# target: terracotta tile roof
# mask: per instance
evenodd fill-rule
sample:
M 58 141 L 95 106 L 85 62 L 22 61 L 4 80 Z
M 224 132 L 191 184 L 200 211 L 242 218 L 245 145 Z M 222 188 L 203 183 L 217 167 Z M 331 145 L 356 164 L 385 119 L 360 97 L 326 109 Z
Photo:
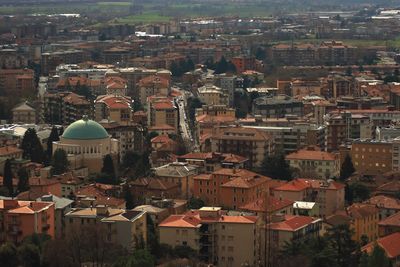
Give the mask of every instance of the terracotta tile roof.
M 223 187 L 242 188 L 251 188 L 255 187 L 259 185 L 266 184 L 267 182 L 270 178 L 260 176 L 256 178 L 255 177 L 251 177 L 247 178 L 241 177 L 234 178 L 227 182 L 220 186 Z
M 385 192 L 396 193 L 400 191 L 400 181 L 393 181 L 386 183 L 380 186 L 376 189 L 376 191 L 384 193 Z
M 152 106 L 153 108 L 158 110 L 167 109 L 175 109 L 175 107 L 172 101 L 168 101 L 163 102 L 156 102 L 152 104 Z
M 181 215 L 171 215 L 159 224 L 159 227 L 171 227 L 190 228 L 195 228 L 200 227 L 201 221 L 197 218 L 193 216 Z
M 322 180 L 310 179 L 302 178 L 298 178 L 298 180 L 310 185 L 310 187 L 315 188 L 313 189 L 321 188 L 329 190 L 337 190 L 342 189 L 346 186 L 344 184 L 334 181 L 326 182 L 328 181 Z
M 224 163 L 242 163 L 248 161 L 248 158 L 238 155 L 235 154 L 225 153 L 223 155 L 225 158 L 223 160 Z
M 370 254 L 373 250 L 373 249 L 376 243 L 377 244 L 382 248 L 385 250 L 387 257 L 391 259 L 395 259 L 400 256 L 400 231 L 378 239 L 374 242 L 372 242 L 368 244 L 361 248 L 361 250 Z
M 130 185 L 135 186 L 145 187 L 149 190 L 168 190 L 174 188 L 178 186 L 176 183 L 167 181 L 164 179 L 155 178 L 151 177 L 153 178 L 139 178 L 129 183 Z
M 160 124 L 160 125 L 149 127 L 149 130 L 153 131 L 162 130 L 174 130 L 176 129 L 172 126 L 167 124 Z
M 400 227 L 400 212 L 398 212 L 382 220 L 377 224 L 380 226 L 389 226 Z
M 212 180 L 212 175 L 210 174 L 199 174 L 201 175 L 194 176 L 193 179 L 196 180 Z
M 48 208 L 54 205 L 54 203 L 50 202 L 42 202 L 32 201 L 12 200 L 0 200 L 0 209 L 5 209 L 5 201 L 12 201 L 13 203 L 7 211 L 8 213 L 23 214 L 33 214 L 39 212 Z
M 391 197 L 384 196 L 382 195 L 377 195 L 379 196 L 374 196 L 369 199 L 363 203 L 372 204 L 376 205 L 379 208 L 391 209 L 400 210 L 400 202 L 398 199 Z
M 275 188 L 274 189 L 274 190 L 279 191 L 301 191 L 305 190 L 310 187 L 310 185 L 298 179 L 295 179 Z
M 120 77 L 116 76 L 111 76 L 113 77 L 107 77 L 105 80 L 106 87 L 107 89 L 118 90 L 125 89 L 127 88 L 127 84 L 126 80 Z
M 307 160 L 332 161 L 336 160 L 336 158 L 334 154 L 329 152 L 314 150 L 307 149 L 303 149 L 289 154 L 286 157 L 287 160 Z
M 271 140 L 272 137 L 268 134 L 260 130 L 252 128 L 248 128 L 236 126 L 237 127 L 228 127 L 222 130 L 222 132 L 218 134 L 216 134 L 211 137 L 212 139 L 231 140 L 236 140 L 257 141 L 266 141 Z
M 113 207 L 116 207 L 123 206 L 125 202 L 125 200 L 106 195 L 101 189 L 96 187 L 95 184 L 93 184 L 81 188 L 76 192 L 75 193 L 76 196 L 80 195 L 81 196 L 85 196 L 92 197 L 96 199 L 96 204 L 99 205 L 105 205 Z
M 338 213 L 326 217 L 325 222 L 330 225 L 333 226 L 344 225 L 342 224 L 349 225 L 351 222 L 352 218 L 345 213 L 347 212 L 339 213 L 341 212 L 336 212 Z
M 70 93 L 63 97 L 63 101 L 70 104 L 77 105 L 89 105 L 90 103 L 86 100 L 84 96 L 81 96 L 77 94 L 73 93 Z
M 201 114 L 203 115 L 196 116 L 196 121 L 199 123 L 232 123 L 236 121 L 236 119 L 233 115 L 232 117 L 226 116 L 214 116 L 207 114 Z
M 109 108 L 116 109 L 132 109 L 131 106 L 132 101 L 130 97 L 125 96 L 105 95 L 103 96 L 99 96 L 96 100 L 96 102 L 105 103 Z
M 144 78 L 139 81 L 139 86 L 144 87 L 154 86 L 156 85 L 161 86 L 165 88 L 169 87 L 169 80 L 157 75 L 152 75 Z
M 309 225 L 316 221 L 321 220 L 311 217 L 306 216 L 288 215 L 284 215 L 284 220 L 280 222 L 270 223 L 269 225 L 269 229 L 273 230 L 282 231 L 296 231 Z
M 169 135 L 159 135 L 151 139 L 151 143 L 167 143 L 176 142 L 167 136 Z
M 276 212 L 282 209 L 293 205 L 294 201 L 284 199 L 280 199 L 269 196 L 267 198 L 267 205 L 265 205 L 265 198 L 260 198 L 241 207 L 239 209 L 248 211 L 257 212 L 266 212 L 264 211 L 271 212 Z
M 374 205 L 360 203 L 356 203 L 346 208 L 346 211 L 348 215 L 354 219 L 359 219 L 371 216 L 376 214 L 376 216 L 379 212 L 378 208 Z

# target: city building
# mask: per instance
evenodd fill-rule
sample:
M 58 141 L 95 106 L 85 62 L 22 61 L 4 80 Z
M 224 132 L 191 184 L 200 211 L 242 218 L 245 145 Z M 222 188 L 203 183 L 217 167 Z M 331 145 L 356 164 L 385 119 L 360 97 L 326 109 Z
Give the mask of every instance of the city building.
M 98 96 L 94 103 L 95 109 L 95 115 L 94 117 L 97 122 L 101 122 L 103 120 L 111 121 L 116 123 L 122 126 L 128 126 L 133 125 L 133 101 L 129 96 L 116 95 L 104 95 Z
M 181 197 L 187 199 L 193 195 L 193 177 L 198 174 L 198 167 L 195 165 L 191 165 L 187 163 L 179 162 L 174 162 L 158 167 L 154 168 L 154 175 L 162 180 L 162 181 L 174 183 L 180 186 L 180 193 Z
M 178 110 L 172 98 L 166 97 L 151 96 L 147 98 L 147 115 L 148 119 L 147 124 L 149 127 L 158 126 L 162 126 L 167 125 L 173 127 L 175 134 L 178 129 Z
M 294 169 L 294 171 L 298 177 L 306 177 L 318 179 L 327 179 L 339 176 L 340 168 L 339 159 L 338 155 L 320 150 L 318 147 L 312 146 L 308 146 L 308 147 L 289 154 L 286 157 L 286 159 L 289 163 L 290 167 Z
M 84 116 L 84 118 L 69 125 L 65 130 L 59 141 L 53 143 L 53 150 L 62 149 L 66 151 L 68 155 L 68 159 L 70 162 L 70 167 L 73 169 L 77 169 L 83 167 L 87 167 L 90 173 L 100 173 L 103 163 L 103 158 L 108 154 L 117 159 L 119 152 L 118 140 L 112 139 L 104 128 L 96 122 L 91 120 Z
M 27 102 L 24 102 L 19 104 L 12 109 L 12 119 L 13 123 L 26 124 L 35 124 L 37 121 L 37 113 L 35 108 Z
M 84 231 L 88 231 L 88 227 L 99 230 L 101 234 L 105 235 L 107 241 L 116 244 L 118 244 L 129 250 L 132 250 L 138 247 L 142 241 L 146 244 L 147 242 L 147 226 L 146 213 L 142 211 L 137 211 L 112 208 L 105 206 L 98 206 L 94 208 L 75 208 L 66 214 L 65 215 L 65 224 L 66 234 L 70 234 L 72 231 L 78 233 Z
M 34 234 L 46 234 L 53 238 L 55 237 L 55 205 L 51 202 L 29 201 L 21 201 L 13 199 L 0 200 L 0 212 L 2 220 L 0 225 L 1 229 L 0 234 L 0 240 L 3 242 L 11 242 L 19 244 L 23 241 L 23 239 Z
M 210 137 L 211 151 L 215 152 L 236 154 L 249 159 L 249 167 L 260 167 L 265 157 L 266 156 L 274 153 L 274 147 L 273 138 L 269 135 L 260 130 L 236 126 L 232 127 L 221 128 L 219 132 Z
M 146 104 L 147 98 L 154 95 L 160 96 L 164 96 L 165 97 L 169 95 L 170 91 L 170 80 L 167 79 L 161 76 L 155 75 L 151 75 L 153 76 L 148 76 L 140 80 L 138 85 L 140 93 L 140 97 L 139 99 L 140 103 L 145 104 Z
M 377 245 L 382 248 L 385 252 L 386 256 L 388 257 L 392 264 L 392 266 L 400 266 L 400 233 L 398 232 L 379 238 L 375 241 L 373 241 L 369 243 L 361 248 L 361 251 L 365 252 L 372 255 L 375 245 Z
M 204 207 L 198 210 L 192 210 L 182 215 L 172 215 L 159 224 L 160 239 L 160 243 L 169 245 L 173 247 L 180 246 L 187 246 L 199 253 L 200 259 L 204 262 L 218 266 L 235 267 L 256 265 L 259 259 L 258 236 L 258 220 L 256 216 L 234 215 L 229 215 L 219 207 Z
M 221 88 L 211 84 L 207 84 L 203 86 L 198 88 L 198 95 L 201 101 L 207 105 L 229 105 L 229 98 L 228 94 L 224 92 Z
M 392 143 L 388 141 L 364 140 L 353 140 L 351 148 L 351 156 L 354 167 L 357 172 L 361 175 L 373 175 L 382 174 L 392 170 L 393 154 L 392 147 Z
M 365 203 L 375 205 L 379 210 L 379 220 L 382 220 L 390 216 L 399 212 L 400 212 L 400 201 L 396 198 L 391 197 L 382 195 L 376 195 L 363 202 Z
M 400 212 L 398 212 L 384 219 L 379 221 L 378 226 L 379 237 L 381 237 L 389 235 L 393 233 L 400 232 Z
M 193 195 L 198 198 L 202 199 L 207 205 L 218 206 L 222 206 L 226 208 L 235 210 L 240 207 L 250 202 L 252 202 L 263 196 L 265 192 L 268 192 L 268 182 L 272 179 L 244 169 L 227 169 L 223 168 L 213 172 L 210 174 L 201 174 L 193 177 Z
M 276 198 L 292 200 L 293 201 L 300 201 L 315 202 L 318 204 L 319 216 L 321 217 L 330 215 L 344 208 L 344 200 L 345 188 L 344 184 L 332 181 L 307 179 L 295 179 L 282 185 L 280 185 L 271 189 L 271 195 Z
M 267 118 L 281 118 L 287 115 L 303 116 L 303 102 L 299 100 L 296 100 L 286 95 L 279 95 L 275 96 L 269 96 L 256 98 L 253 102 L 253 115 L 260 115 Z

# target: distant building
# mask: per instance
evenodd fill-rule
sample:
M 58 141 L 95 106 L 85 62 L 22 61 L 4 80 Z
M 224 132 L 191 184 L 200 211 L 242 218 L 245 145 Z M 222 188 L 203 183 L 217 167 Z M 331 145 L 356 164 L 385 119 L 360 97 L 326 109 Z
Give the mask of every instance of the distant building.
M 178 129 L 178 110 L 172 98 L 166 97 L 151 96 L 147 98 L 147 115 L 148 119 L 147 123 L 149 127 L 158 126 L 168 125 L 173 127 L 175 134 Z
M 55 237 L 55 204 L 51 202 L 28 201 L 10 200 L 0 200 L 0 212 L 2 219 L 0 226 L 2 230 L 0 234 L 0 240 L 3 242 L 11 242 L 19 244 L 23 241 L 23 239 L 34 234 L 46 234 L 53 238 Z
M 259 259 L 259 234 L 258 220 L 256 216 L 230 215 L 218 207 L 204 207 L 198 210 L 193 210 L 181 215 L 172 215 L 159 224 L 160 238 L 160 243 L 169 245 L 173 247 L 180 246 L 187 246 L 199 253 L 200 260 L 204 262 L 220 266 L 226 266 L 239 267 L 245 264 L 250 265 L 256 265 Z
M 271 118 L 279 118 L 284 117 L 287 115 L 292 115 L 303 116 L 303 105 L 302 101 L 296 100 L 288 96 L 284 95 L 273 96 L 261 97 L 254 100 L 253 105 L 253 115 L 260 115 L 264 117 Z
M 308 147 L 289 154 L 286 157 L 287 162 L 288 160 L 291 168 L 295 169 L 296 174 L 300 177 L 307 177 L 319 179 L 327 179 L 339 176 L 340 166 L 339 161 L 339 157 L 332 153 L 321 151 L 318 147 L 310 146 Z
M 36 109 L 31 106 L 28 102 L 25 102 L 18 105 L 12 109 L 12 119 L 13 123 L 28 124 L 35 124 L 37 121 L 37 114 Z
M 229 105 L 229 98 L 227 93 L 226 93 L 220 88 L 216 86 L 210 84 L 206 84 L 206 85 L 197 89 L 200 100 L 207 105 Z

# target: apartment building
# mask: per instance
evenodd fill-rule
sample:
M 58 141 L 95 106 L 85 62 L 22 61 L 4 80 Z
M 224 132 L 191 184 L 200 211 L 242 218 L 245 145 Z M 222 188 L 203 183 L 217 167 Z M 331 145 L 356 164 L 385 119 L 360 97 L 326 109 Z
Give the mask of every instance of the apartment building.
M 248 128 L 257 129 L 264 132 L 272 137 L 274 142 L 275 150 L 278 151 L 284 152 L 285 154 L 293 152 L 305 147 L 314 145 L 315 146 L 319 146 L 323 150 L 325 143 L 325 127 L 313 124 L 307 123 L 302 123 L 290 123 L 286 126 L 260 126 L 244 125 L 243 128 Z
M 326 133 L 325 148 L 328 152 L 337 151 L 339 150 L 339 146 L 349 140 L 354 139 L 368 139 L 372 138 L 373 133 L 374 129 L 373 124 L 370 117 L 364 115 L 358 114 L 354 114 L 351 112 L 345 112 L 343 113 L 330 113 L 325 117 Z
M 289 154 L 286 157 L 286 159 L 289 163 L 290 167 L 294 169 L 296 174 L 300 177 L 307 177 L 317 179 L 327 179 L 339 176 L 340 168 L 339 159 L 338 155 L 329 152 L 321 151 L 319 147 L 312 146 L 308 146 L 308 147 Z
M 360 140 L 354 140 L 352 144 L 350 153 L 355 170 L 361 175 L 376 175 L 385 173 L 392 170 L 392 164 L 394 159 L 393 155 L 397 154 L 392 150 L 393 148 L 392 142 L 388 141 L 366 140 L 358 139 Z
M 128 126 L 133 125 L 133 101 L 130 97 L 126 96 L 118 95 L 101 95 L 103 96 L 98 96 L 94 103 L 95 107 L 95 120 L 98 122 L 105 120 L 116 122 L 119 125 L 124 126 Z
M 106 236 L 106 241 L 112 243 L 120 245 L 129 250 L 132 250 L 138 247 L 142 241 L 146 244 L 147 242 L 147 222 L 146 213 L 142 211 L 125 210 L 112 208 L 105 206 L 95 206 L 97 207 L 83 208 L 75 208 L 66 214 L 65 215 L 65 227 L 67 235 L 73 231 L 77 233 L 88 231 L 88 228 L 95 229 Z
M 303 116 L 303 102 L 299 100 L 296 100 L 286 95 L 279 95 L 275 96 L 269 96 L 256 98 L 253 102 L 253 115 L 260 115 L 267 118 L 281 118 L 287 116 L 285 115 L 290 115 Z
M 316 202 L 319 207 L 319 216 L 321 217 L 330 215 L 334 213 L 338 210 L 342 210 L 344 207 L 344 198 L 345 188 L 344 184 L 333 181 L 306 179 L 295 179 L 277 187 L 271 188 L 271 195 L 276 198 L 292 200 L 293 201 L 299 201 Z
M 127 94 L 127 81 L 124 79 L 120 77 L 116 76 L 112 76 L 110 77 L 106 77 L 104 81 L 105 86 L 105 90 L 107 95 L 124 96 Z
M 173 162 L 153 169 L 155 177 L 159 178 L 164 181 L 174 183 L 180 185 L 180 195 L 186 199 L 193 195 L 193 177 L 198 174 L 198 167 L 195 165 L 191 165 L 187 163 L 179 162 Z
M 34 96 L 35 94 L 34 71 L 30 69 L 0 69 L 0 90 L 6 95 L 20 98 L 21 97 L 25 97 Z
M 296 241 L 301 243 L 308 239 L 315 238 L 321 235 L 322 223 L 322 219 L 313 217 L 296 215 L 275 214 L 271 216 L 271 219 L 264 227 L 265 234 L 261 234 L 262 251 L 265 253 L 261 253 L 262 257 L 261 262 L 263 262 L 264 266 L 268 266 L 268 262 L 272 266 L 277 266 L 277 261 L 276 263 L 277 256 L 286 243 L 288 243 Z
M 235 267 L 256 265 L 259 258 L 259 240 L 258 228 L 259 222 L 257 216 L 229 215 L 219 207 L 204 207 L 198 210 L 192 210 L 182 215 L 172 215 L 159 224 L 160 238 L 160 243 L 169 245 L 173 247 L 180 246 L 187 246 L 199 253 L 201 260 L 207 263 L 225 267 Z
M 202 199 L 207 205 L 222 206 L 226 208 L 235 210 L 239 207 L 254 201 L 264 195 L 265 192 L 268 192 L 268 182 L 272 179 L 244 169 L 229 169 L 223 168 L 213 172 L 210 174 L 203 174 L 193 177 L 193 194 L 194 196 Z
M 139 99 L 140 103 L 145 104 L 147 100 L 148 97 L 155 95 L 159 96 L 163 96 L 165 97 L 169 95 L 170 91 L 170 80 L 167 79 L 161 76 L 156 75 L 152 75 L 144 78 L 140 80 L 138 85 L 139 89 L 140 97 Z
M 186 162 L 192 165 L 198 166 L 200 173 L 211 173 L 221 168 L 227 168 L 244 169 L 248 164 L 248 159 L 244 157 L 238 155 L 232 154 L 226 154 L 214 152 L 202 153 L 204 152 L 193 152 L 181 156 L 177 156 L 177 162 Z
M 200 100 L 207 105 L 229 105 L 229 95 L 221 89 L 221 88 L 211 84 L 207 84 L 197 89 Z
M 275 153 L 274 147 L 273 138 L 268 134 L 260 130 L 235 126 L 237 127 L 231 127 L 221 128 L 219 132 L 211 136 L 210 140 L 211 144 L 211 151 L 223 153 L 231 153 L 245 157 L 249 159 L 249 167 L 260 167 L 265 156 Z
M 1 216 L 0 225 L 1 230 L 0 233 L 0 240 L 3 242 L 12 242 L 18 244 L 22 242 L 25 237 L 35 234 L 46 234 L 54 238 L 55 236 L 55 205 L 51 202 L 31 201 L 7 200 L 0 200 L 0 212 Z
M 96 95 L 105 93 L 105 89 L 101 79 L 91 79 L 86 77 L 76 76 L 72 76 L 74 77 L 56 78 L 53 77 L 55 81 L 57 81 L 53 88 L 52 82 L 48 82 L 49 91 L 52 92 L 57 91 L 55 92 L 77 91 L 83 88 L 86 88 L 90 90 L 90 92 Z
M 77 64 L 83 62 L 88 59 L 89 59 L 89 56 L 87 52 L 80 50 L 67 50 L 63 51 L 47 52 L 41 54 L 41 70 L 44 75 L 48 75 L 56 70 L 57 66 L 61 64 Z
M 159 126 L 168 125 L 174 128 L 174 131 L 177 132 L 178 128 L 178 110 L 172 98 L 159 96 L 152 96 L 147 98 L 147 108 L 148 126 L 150 127 L 155 126 Z
M 87 115 L 92 118 L 93 112 L 91 103 L 84 98 L 86 97 L 71 93 L 65 92 L 63 93 L 45 93 L 43 99 L 42 105 L 42 109 L 43 113 L 42 118 L 45 123 L 54 124 L 70 124 L 80 119 L 83 115 Z
M 370 255 L 373 253 L 374 248 L 376 245 L 383 249 L 385 252 L 386 257 L 388 257 L 392 265 L 396 267 L 400 266 L 400 233 L 396 232 L 378 239 L 369 243 L 361 248 L 361 251 L 366 253 Z
M 27 124 L 36 124 L 37 120 L 37 113 L 35 108 L 27 102 L 24 102 L 19 104 L 12 109 L 12 120 L 14 123 Z

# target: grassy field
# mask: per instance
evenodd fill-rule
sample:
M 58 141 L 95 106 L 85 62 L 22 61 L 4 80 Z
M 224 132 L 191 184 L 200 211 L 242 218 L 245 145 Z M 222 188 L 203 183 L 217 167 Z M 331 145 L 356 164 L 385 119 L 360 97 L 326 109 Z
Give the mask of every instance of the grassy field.
M 0 6 L 0 14 L 3 15 L 28 14 L 46 14 L 69 13 L 84 13 L 111 12 L 116 14 L 126 12 L 128 7 L 132 6 L 130 2 L 100 2 L 96 3 L 85 3 L 53 4 L 30 5 L 18 6 Z

